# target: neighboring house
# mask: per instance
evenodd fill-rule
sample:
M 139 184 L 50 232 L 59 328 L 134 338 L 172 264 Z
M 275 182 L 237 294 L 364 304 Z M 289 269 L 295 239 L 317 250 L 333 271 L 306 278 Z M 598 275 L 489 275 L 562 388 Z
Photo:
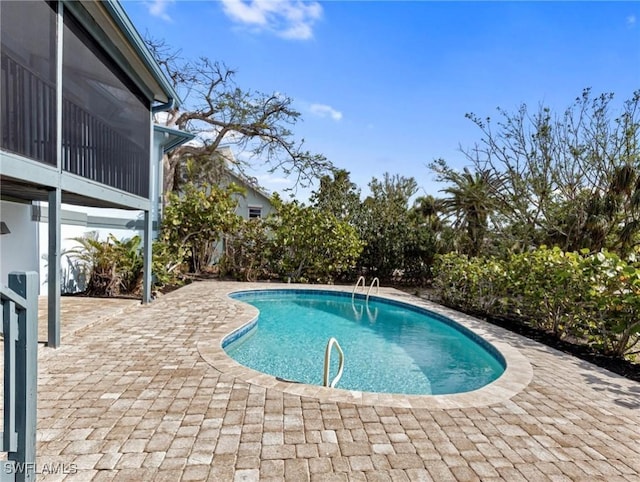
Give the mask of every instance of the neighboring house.
M 236 214 L 245 219 L 266 219 L 270 214 L 275 212 L 275 208 L 271 202 L 271 197 L 255 183 L 244 177 L 234 172 L 228 166 L 220 184 L 224 186 L 233 183 L 245 190 L 243 194 L 234 194 L 234 197 L 237 202 Z M 222 239 L 217 242 L 214 250 L 213 263 L 218 263 L 225 250 L 226 239 Z M 234 165 L 236 161 L 232 151 L 229 147 L 222 147 L 218 153 L 222 158 L 226 160 L 227 165 Z
M 1 74 L 0 81 L 0 214 L 2 225 L 0 240 L 0 282 L 6 285 L 8 273 L 15 270 L 38 270 L 41 281 L 48 280 L 49 345 L 56 347 L 60 341 L 60 273 L 63 220 L 88 225 L 105 223 L 104 218 L 113 218 L 112 213 L 99 215 L 83 208 L 113 208 L 130 211 L 129 221 L 135 220 L 144 240 L 144 285 L 142 301 L 149 302 L 151 293 L 151 243 L 154 220 L 158 217 L 161 196 L 162 154 L 192 137 L 177 130 L 152 125 L 153 113 L 174 107 L 178 96 L 117 1 L 4 1 L 0 2 Z M 39 238 L 43 219 L 47 221 L 47 274 L 40 268 Z
M 238 203 L 236 210 L 237 214 L 245 219 L 265 218 L 276 210 L 271 202 L 269 194 L 268 194 L 255 184 L 249 182 L 230 170 L 228 174 L 230 181 L 240 186 L 245 190 L 244 194 L 235 196 Z
M 230 169 L 227 169 L 227 178 L 225 182 L 232 182 L 241 187 L 245 190 L 244 195 L 236 195 L 235 197 L 238 203 L 236 213 L 245 219 L 264 218 L 276 210 L 270 201 L 270 195 L 260 188 L 258 185 L 239 175 Z M 227 147 L 220 148 L 220 155 L 227 160 L 227 164 L 235 164 L 235 158 L 231 149 Z

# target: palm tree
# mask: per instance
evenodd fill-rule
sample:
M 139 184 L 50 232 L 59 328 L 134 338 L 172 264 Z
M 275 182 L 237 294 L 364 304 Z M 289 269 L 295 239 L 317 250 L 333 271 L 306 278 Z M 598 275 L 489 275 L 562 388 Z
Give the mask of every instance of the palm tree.
M 442 200 L 431 195 L 424 196 L 421 196 L 415 199 L 413 207 L 413 211 L 420 216 L 424 223 L 435 233 L 441 231 L 443 224 L 440 216 L 443 212 Z
M 443 173 L 440 179 L 452 185 L 440 191 L 448 195 L 442 201 L 442 207 L 444 212 L 454 217 L 454 228 L 464 231 L 463 251 L 472 256 L 479 256 L 489 225 L 490 214 L 497 208 L 496 195 L 501 179 L 489 171 L 477 171 L 472 173 L 467 167 L 462 172 L 455 171 L 450 169 Z

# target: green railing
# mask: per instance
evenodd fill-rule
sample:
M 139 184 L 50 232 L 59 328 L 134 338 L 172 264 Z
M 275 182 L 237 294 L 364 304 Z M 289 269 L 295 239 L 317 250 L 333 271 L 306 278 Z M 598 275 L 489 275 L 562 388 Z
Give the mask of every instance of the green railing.
M 2 311 L 2 331 L 4 351 L 4 395 L 3 428 L 0 451 L 7 452 L 7 460 L 0 461 L 0 481 L 34 481 L 36 477 L 37 362 L 38 288 L 38 277 L 35 272 L 23 273 L 9 273 L 9 287 L 0 287 L 0 295 Z

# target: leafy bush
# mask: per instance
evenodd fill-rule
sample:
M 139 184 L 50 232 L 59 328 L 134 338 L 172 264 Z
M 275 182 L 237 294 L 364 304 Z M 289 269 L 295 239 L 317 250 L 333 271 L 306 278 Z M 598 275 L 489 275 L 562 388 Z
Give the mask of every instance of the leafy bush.
M 557 248 L 550 249 L 543 246 L 533 251 L 511 255 L 506 261 L 490 258 L 471 258 L 453 253 L 438 256 L 434 272 L 434 287 L 444 304 L 464 310 L 492 316 L 506 315 L 550 332 L 559 337 L 572 336 L 580 339 L 606 354 L 616 357 L 635 355 L 634 349 L 640 341 L 640 266 L 635 255 L 623 260 L 616 254 L 603 251 L 592 254 L 586 252 L 565 252 Z
M 338 219 L 332 214 L 317 208 L 302 205 L 296 202 L 285 203 L 276 196 L 272 200 L 277 212 L 264 220 L 251 220 L 243 222 L 237 231 L 226 239 L 225 253 L 220 263 L 222 273 L 244 280 L 251 280 L 277 277 L 302 282 L 332 282 L 339 277 L 353 268 L 362 250 L 363 244 L 360 240 L 355 229 L 346 222 Z
M 585 304 L 590 316 L 585 321 L 583 329 L 590 342 L 606 353 L 618 357 L 631 353 L 640 340 L 640 266 L 634 253 L 627 260 L 621 259 L 617 254 L 603 251 L 587 257 L 583 263 L 583 270 L 585 277 L 589 284 Z
M 354 267 L 363 249 L 363 244 L 354 228 L 345 221 L 339 220 L 332 214 L 316 208 L 301 205 L 296 202 L 283 203 L 276 195 L 273 200 L 277 213 L 269 217 L 267 222 L 271 235 L 270 239 L 273 271 L 283 278 L 288 278 L 293 281 L 332 282 L 343 273 Z
M 220 275 L 230 275 L 240 280 L 251 281 L 272 277 L 271 262 L 271 247 L 265 222 L 261 219 L 251 219 L 241 223 L 236 231 L 225 238 L 224 253 L 220 261 Z
M 501 295 L 507 297 L 507 304 L 510 310 L 540 328 L 551 331 L 559 337 L 571 332 L 579 321 L 575 307 L 582 306 L 584 300 L 585 280 L 582 271 L 583 258 L 579 253 L 565 252 L 556 247 L 552 249 L 543 246 L 535 250 L 511 256 L 507 264 L 505 292 Z
M 226 233 L 234 231 L 241 219 L 235 212 L 237 201 L 233 198 L 233 194 L 242 192 L 240 188 L 233 184 L 227 187 L 208 185 L 198 187 L 192 184 L 186 184 L 181 194 L 169 193 L 169 202 L 164 211 L 163 226 L 160 237 L 160 241 L 168 245 L 168 250 L 176 255 L 182 253 L 190 271 L 194 273 L 199 273 L 211 264 L 214 258 L 216 247 Z
M 437 256 L 433 271 L 434 275 L 433 286 L 445 304 L 468 311 L 486 314 L 501 312 L 505 293 L 506 266 L 503 262 L 497 259 L 470 258 L 465 255 L 459 255 L 454 252 Z
M 178 286 L 184 284 L 184 279 L 183 274 L 186 269 L 184 260 L 185 256 L 185 250 L 183 246 L 173 245 L 163 241 L 154 241 L 152 248 L 152 268 L 153 284 L 155 288 L 162 288 L 168 286 Z
M 97 232 L 92 232 L 82 237 L 73 238 L 80 246 L 67 252 L 82 268 L 87 282 L 85 293 L 90 295 L 105 296 L 116 296 L 128 294 L 139 294 L 142 286 L 143 257 L 141 253 L 141 239 L 137 235 L 127 239 L 118 240 L 110 233 L 106 241 L 99 241 Z

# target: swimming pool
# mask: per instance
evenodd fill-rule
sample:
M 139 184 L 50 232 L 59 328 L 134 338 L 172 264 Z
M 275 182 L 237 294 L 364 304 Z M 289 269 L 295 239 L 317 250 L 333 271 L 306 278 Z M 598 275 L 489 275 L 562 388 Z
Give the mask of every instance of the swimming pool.
M 358 294 L 353 301 L 350 293 L 315 290 L 258 290 L 233 293 L 231 297 L 253 305 L 261 311 L 258 319 L 223 338 L 222 346 L 228 355 L 243 365 L 282 379 L 314 385 L 322 385 L 324 352 L 328 339 L 335 336 L 345 352 L 344 374 L 336 388 L 369 392 L 415 394 L 448 394 L 468 392 L 482 387 L 497 379 L 505 370 L 505 360 L 494 347 L 467 329 L 447 318 L 416 306 L 372 296 L 368 302 Z M 337 373 L 337 357 L 334 356 L 331 373 Z

